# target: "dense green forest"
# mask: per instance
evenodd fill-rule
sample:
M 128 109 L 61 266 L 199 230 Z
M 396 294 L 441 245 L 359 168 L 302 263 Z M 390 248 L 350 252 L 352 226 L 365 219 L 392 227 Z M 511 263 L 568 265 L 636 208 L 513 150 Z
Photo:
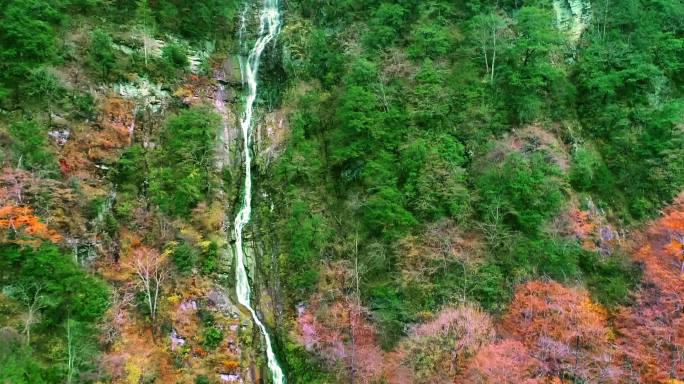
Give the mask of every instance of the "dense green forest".
M 480 352 L 510 341 L 512 319 L 535 286 L 548 303 L 585 308 L 592 314 L 572 320 L 577 329 L 600 318 L 608 347 L 593 345 L 580 330 L 562 341 L 569 357 L 540 358 L 518 335 L 535 360 L 524 379 L 511 372 L 505 382 L 612 383 L 677 383 L 684 379 L 684 314 L 663 323 L 676 334 L 654 353 L 630 350 L 625 314 L 645 304 L 648 291 L 665 298 L 649 269 L 653 262 L 635 250 L 648 241 L 631 235 L 662 215 L 684 188 L 684 4 L 678 0 L 394 0 L 290 0 L 280 3 L 282 26 L 260 61 L 254 148 L 243 148 L 237 132 L 226 141 L 219 132 L 238 125 L 247 91 L 239 71 L 257 36 L 259 1 L 215 0 L 0 0 L 0 383 L 169 383 L 268 382 L 261 337 L 244 310 L 227 313 L 217 292 L 235 291 L 232 221 L 240 207 L 245 171 L 239 167 L 245 150 L 254 154 L 254 212 L 248 229 L 250 276 L 257 308 L 274 337 L 276 353 L 290 383 L 361 383 L 504 382 L 473 371 L 473 363 L 500 359 Z M 682 228 L 669 227 L 652 247 L 675 244 L 672 291 L 681 290 Z M 550 335 L 542 355 L 561 348 L 552 324 L 538 333 Z M 487 331 L 460 330 L 456 324 L 491 324 Z M 458 318 L 449 324 L 430 327 L 448 316 Z M 615 368 L 601 366 L 598 350 Z M 596 362 L 583 371 L 579 359 Z M 195 306 L 191 316 L 178 307 Z
M 392 345 L 421 312 L 435 310 L 462 292 L 491 311 L 504 309 L 516 284 L 536 276 L 586 283 L 598 301 L 610 307 L 625 302 L 636 278 L 634 268 L 615 257 L 605 260 L 556 234 L 549 223 L 572 198 L 591 199 L 616 222 L 628 226 L 653 215 L 681 190 L 682 170 L 682 24 L 684 8 L 676 2 L 625 1 L 592 5 L 593 22 L 576 43 L 558 29 L 551 2 L 338 2 L 328 5 L 303 1 L 291 7 L 288 40 L 301 51 L 286 51 L 283 61 L 289 81 L 311 84 L 295 98 L 291 140 L 283 157 L 265 184 L 277 190 L 289 185 L 281 199 L 287 207 L 282 241 L 289 245 L 281 261 L 285 285 L 293 304 L 307 297 L 317 286 L 317 261 L 359 258 L 360 294 L 379 320 L 385 345 Z M 486 259 L 473 270 L 449 264 L 427 278 L 430 284 L 406 284 L 401 278 L 401 254 L 395 250 L 397 239 L 420 232 L 439 220 L 451 220 L 464 231 L 478 231 L 485 237 Z M 544 142 L 545 136 L 516 136 L 529 126 L 554 134 L 559 142 Z

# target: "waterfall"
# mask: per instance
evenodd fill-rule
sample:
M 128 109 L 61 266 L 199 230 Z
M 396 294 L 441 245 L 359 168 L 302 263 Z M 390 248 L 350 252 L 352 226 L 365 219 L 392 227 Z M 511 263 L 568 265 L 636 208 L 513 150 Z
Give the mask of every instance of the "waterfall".
M 244 108 L 244 114 L 240 122 L 244 149 L 244 166 L 245 174 L 242 206 L 235 219 L 234 224 L 236 256 L 236 291 L 238 302 L 249 310 L 254 321 L 265 338 L 268 367 L 274 384 L 281 384 L 285 383 L 284 373 L 276 358 L 268 331 L 251 304 L 251 289 L 245 264 L 245 254 L 243 246 L 243 229 L 250 220 L 251 212 L 252 178 L 251 174 L 252 156 L 250 152 L 251 146 L 254 103 L 257 95 L 257 76 L 261 55 L 266 47 L 278 34 L 280 27 L 280 17 L 278 5 L 278 0 L 263 0 L 263 5 L 260 11 L 260 23 L 257 40 L 250 52 L 246 62 L 241 66 L 243 71 L 243 79 L 246 83 L 247 89 L 247 96 Z M 242 39 L 242 29 L 239 37 Z

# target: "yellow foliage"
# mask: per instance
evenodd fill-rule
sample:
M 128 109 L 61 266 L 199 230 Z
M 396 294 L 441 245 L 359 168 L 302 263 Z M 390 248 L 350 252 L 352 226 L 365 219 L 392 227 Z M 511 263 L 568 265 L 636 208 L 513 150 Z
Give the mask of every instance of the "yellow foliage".
M 127 382 L 131 384 L 137 384 L 139 383 L 143 373 L 142 369 L 139 365 L 134 362 L 129 360 L 126 364 Z
M 189 98 L 193 96 L 193 94 L 192 90 L 186 87 L 180 87 L 182 88 L 178 88 L 174 93 L 174 96 L 181 98 Z
M 178 245 L 178 242 L 176 241 L 172 241 L 168 243 L 167 243 L 164 250 L 163 251 L 162 256 L 165 257 L 171 257 L 173 253 L 176 249 Z
M 601 305 L 597 303 L 592 302 L 591 300 L 587 299 L 588 300 L 584 300 L 582 304 L 585 309 L 589 311 L 593 312 L 599 316 L 604 319 L 607 318 L 608 313 L 606 309 Z
M 180 231 L 181 235 L 186 238 L 190 240 L 191 243 L 196 243 L 202 241 L 203 238 L 201 233 L 196 230 L 195 228 L 189 226 L 185 226 L 180 229 Z
M 208 249 L 212 243 L 212 241 L 208 240 L 204 241 L 202 241 L 199 245 L 202 249 L 203 251 L 207 251 Z
M 167 298 L 167 302 L 171 305 L 175 305 L 179 303 L 181 300 L 181 296 L 175 294 L 173 295 L 172 295 Z

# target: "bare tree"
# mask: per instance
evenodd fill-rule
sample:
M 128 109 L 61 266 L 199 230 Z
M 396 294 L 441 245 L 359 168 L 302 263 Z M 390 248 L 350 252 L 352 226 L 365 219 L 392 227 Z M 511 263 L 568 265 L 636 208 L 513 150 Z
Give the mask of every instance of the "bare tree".
M 23 332 L 25 336 L 25 344 L 30 346 L 31 336 L 31 326 L 39 322 L 40 314 L 40 310 L 45 307 L 45 296 L 41 293 L 43 289 L 43 285 L 39 283 L 34 282 L 28 285 L 23 285 L 18 287 L 12 292 L 12 296 L 22 303 L 26 309 L 26 313 L 23 315 L 22 320 Z
M 156 317 L 160 293 L 162 285 L 167 276 L 168 271 L 166 258 L 161 255 L 156 250 L 145 247 L 139 247 L 134 252 L 133 258 L 130 264 L 134 269 L 138 277 L 148 304 L 152 323 L 156 325 Z
M 67 383 L 71 384 L 73 381 L 75 373 L 76 361 L 76 355 L 77 357 L 76 349 L 74 341 L 74 336 L 72 332 L 72 321 L 69 315 L 66 322 L 67 342 Z
M 139 0 L 135 2 L 137 7 L 135 13 L 136 21 L 142 31 L 143 35 L 143 42 L 144 58 L 145 66 L 147 69 L 148 63 L 149 47 L 149 36 L 153 31 L 155 27 L 154 22 L 154 18 L 151 10 L 149 4 L 149 0 Z
M 495 13 L 485 15 L 479 15 L 473 18 L 474 39 L 479 43 L 484 59 L 486 72 L 492 85 L 494 81 L 497 53 L 502 46 L 501 38 L 504 35 L 509 22 L 503 17 Z

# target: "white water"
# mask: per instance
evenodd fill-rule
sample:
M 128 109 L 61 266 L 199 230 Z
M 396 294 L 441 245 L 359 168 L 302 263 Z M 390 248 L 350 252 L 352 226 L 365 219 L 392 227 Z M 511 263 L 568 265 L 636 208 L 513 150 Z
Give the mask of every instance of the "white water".
M 261 331 L 265 339 L 268 367 L 274 384 L 284 384 L 285 380 L 283 370 L 279 365 L 272 347 L 271 338 L 265 326 L 258 317 L 256 311 L 251 305 L 251 289 L 245 264 L 245 254 L 243 246 L 243 229 L 250 220 L 251 213 L 252 178 L 251 173 L 252 156 L 250 152 L 252 135 L 252 123 L 254 104 L 257 94 L 257 76 L 261 55 L 266 47 L 278 34 L 280 27 L 280 16 L 278 6 L 278 0 L 264 0 L 260 15 L 260 22 L 258 38 L 248 57 L 247 61 L 243 66 L 243 79 L 248 87 L 244 113 L 240 123 L 243 138 L 244 166 L 245 171 L 244 194 L 242 206 L 234 222 L 236 243 L 236 292 L 239 303 L 249 310 L 254 321 Z

